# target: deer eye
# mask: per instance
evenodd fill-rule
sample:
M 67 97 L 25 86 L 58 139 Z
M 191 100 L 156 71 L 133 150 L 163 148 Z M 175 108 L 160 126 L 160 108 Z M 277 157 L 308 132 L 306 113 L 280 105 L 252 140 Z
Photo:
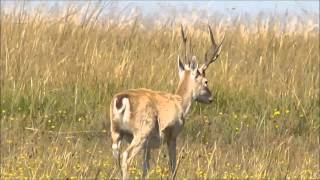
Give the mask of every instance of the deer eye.
M 204 81 L 205 85 L 208 85 L 208 80 L 206 80 Z

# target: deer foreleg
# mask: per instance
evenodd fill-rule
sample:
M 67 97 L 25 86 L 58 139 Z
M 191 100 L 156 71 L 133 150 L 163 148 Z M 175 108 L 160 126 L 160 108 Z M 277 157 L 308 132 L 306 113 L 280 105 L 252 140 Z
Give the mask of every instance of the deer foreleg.
M 172 173 L 174 173 L 176 166 L 176 139 L 172 139 L 168 141 L 167 144 L 168 146 L 169 160 Z

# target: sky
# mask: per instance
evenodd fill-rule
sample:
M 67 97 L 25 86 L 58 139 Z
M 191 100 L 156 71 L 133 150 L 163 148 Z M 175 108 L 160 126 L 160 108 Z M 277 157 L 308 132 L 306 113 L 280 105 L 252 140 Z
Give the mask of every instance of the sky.
M 181 9 L 185 8 L 192 9 L 199 9 L 230 12 L 231 11 L 252 13 L 254 14 L 261 11 L 270 12 L 278 11 L 276 12 L 285 12 L 286 10 L 291 11 L 302 11 L 319 12 L 319 1 L 168 1 L 164 2 L 156 1 L 149 2 L 141 1 L 125 1 L 120 4 L 129 4 L 132 6 L 142 7 L 141 8 L 146 14 L 154 9 L 159 10 L 164 7 L 173 7 L 177 9 Z
M 298 1 L 292 0 L 290 1 L 116 1 L 112 1 L 124 7 L 130 5 L 129 9 L 134 7 L 138 7 L 143 13 L 147 14 L 151 13 L 155 11 L 161 11 L 167 8 L 175 8 L 176 10 L 191 9 L 213 11 L 228 12 L 232 11 L 237 12 L 245 12 L 255 14 L 261 11 L 268 12 L 276 12 L 295 11 L 299 13 L 299 11 L 318 12 L 319 14 L 319 1 Z M 43 1 L 37 0 L 39 1 L 34 0 L 28 3 L 30 7 L 34 7 L 40 4 L 46 4 L 49 6 L 53 6 L 57 4 L 61 6 L 67 5 L 66 4 L 71 1 L 63 1 L 59 0 L 57 1 L 53 0 Z M 16 2 L 11 0 L 9 1 L 1 1 L 2 7 L 9 7 Z M 72 1 L 83 5 L 85 1 Z
M 123 9 L 122 13 L 129 13 L 137 9 L 144 17 L 160 18 L 173 16 L 172 15 L 173 10 L 178 15 L 188 18 L 193 15 L 193 11 L 202 18 L 206 18 L 211 15 L 219 13 L 226 17 L 237 16 L 241 14 L 249 15 L 254 18 L 254 17 L 262 12 L 268 15 L 275 16 L 282 16 L 286 14 L 299 16 L 299 18 L 309 18 L 311 14 L 316 24 L 319 24 L 319 1 L 298 1 L 293 0 L 289 1 L 111 1 L 111 4 L 119 9 Z M 49 8 L 58 7 L 62 8 L 67 6 L 71 2 L 80 6 L 87 6 L 89 1 L 75 1 L 59 0 L 58 1 L 52 0 L 40 0 L 36 1 L 35 0 L 26 2 L 25 10 L 31 10 L 40 5 L 48 6 Z M 16 2 L 12 0 L 7 1 L 1 1 L 1 8 L 8 10 L 13 8 Z M 99 1 L 90 1 L 93 4 Z M 104 3 L 108 3 L 110 1 L 104 1 Z

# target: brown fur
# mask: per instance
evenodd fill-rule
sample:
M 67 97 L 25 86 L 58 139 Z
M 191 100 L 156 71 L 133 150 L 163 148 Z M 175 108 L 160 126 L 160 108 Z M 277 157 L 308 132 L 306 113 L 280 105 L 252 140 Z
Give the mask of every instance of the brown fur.
M 188 90 L 190 82 L 189 80 L 191 73 L 190 71 L 185 71 L 184 73 L 184 77 L 180 83 L 179 84 L 177 89 L 176 94 L 183 95 L 189 92 L 188 91 Z
M 141 88 L 143 89 L 133 89 L 124 91 L 115 95 L 116 101 L 116 106 L 118 109 L 122 107 L 122 99 L 125 97 L 129 99 L 130 105 L 130 112 L 131 110 L 130 118 L 130 122 L 131 120 L 133 125 L 134 129 L 139 130 L 141 129 L 140 124 L 134 123 L 141 120 L 136 118 L 143 118 L 138 114 L 142 114 L 145 112 L 146 108 L 150 110 L 154 117 L 157 117 L 159 124 L 160 131 L 161 131 L 171 124 L 174 124 L 173 120 L 178 119 L 181 115 L 182 111 L 181 106 L 182 99 L 181 96 L 163 92 L 154 91 L 147 89 Z M 117 121 L 112 123 L 117 124 Z M 121 106 L 118 105 L 121 104 Z

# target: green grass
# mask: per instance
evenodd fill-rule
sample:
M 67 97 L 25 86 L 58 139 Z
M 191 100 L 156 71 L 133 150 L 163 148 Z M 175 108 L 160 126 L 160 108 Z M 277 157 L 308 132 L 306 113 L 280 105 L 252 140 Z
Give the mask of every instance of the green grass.
M 119 178 L 119 171 L 112 156 L 109 128 L 108 109 L 111 98 L 116 93 L 124 89 L 144 87 L 160 91 L 174 92 L 178 82 L 176 59 L 182 52 L 179 24 L 147 29 L 141 27 L 142 21 L 138 20 L 132 24 L 124 24 L 117 21 L 104 25 L 93 18 L 88 20 L 87 24 L 80 26 L 75 20 L 80 14 L 71 15 L 62 21 L 57 16 L 51 21 L 45 21 L 44 15 L 38 12 L 30 15 L 17 13 L 1 14 L 1 166 L 0 179 L 27 178 L 37 179 L 42 178 Z M 213 90 L 215 99 L 213 103 L 209 105 L 194 103 L 189 115 L 184 129 L 178 140 L 179 166 L 177 177 L 190 179 L 199 178 L 225 178 L 229 179 L 284 178 L 319 179 L 319 71 L 319 31 L 308 31 L 308 27 L 298 23 L 302 31 L 281 33 L 279 25 L 270 23 L 266 29 L 259 20 L 255 26 L 259 31 L 247 31 L 244 24 L 240 21 L 233 22 L 231 28 L 215 19 L 212 24 L 215 37 L 219 40 L 226 35 L 220 58 L 208 70 L 209 87 Z M 192 51 L 197 55 L 200 62 L 210 43 L 205 23 L 187 27 L 192 41 Z M 159 151 L 154 151 L 150 179 L 170 176 L 166 154 L 166 148 L 162 147 Z M 130 171 L 133 177 L 140 178 L 142 161 L 137 156 Z

